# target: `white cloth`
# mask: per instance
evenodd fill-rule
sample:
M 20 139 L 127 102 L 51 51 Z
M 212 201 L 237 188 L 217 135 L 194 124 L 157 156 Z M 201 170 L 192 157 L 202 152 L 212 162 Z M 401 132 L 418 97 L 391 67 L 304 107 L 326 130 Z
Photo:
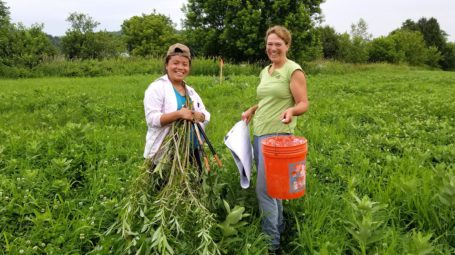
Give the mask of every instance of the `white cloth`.
M 250 179 L 253 160 L 252 146 L 250 141 L 250 137 L 249 128 L 245 121 L 241 120 L 234 125 L 225 137 L 224 140 L 225 145 L 229 148 L 234 159 L 240 174 L 240 183 L 241 187 L 245 189 L 249 187 L 250 183 Z
M 154 156 L 158 150 L 165 137 L 169 131 L 171 124 L 165 126 L 161 126 L 160 118 L 165 113 L 173 112 L 177 110 L 177 99 L 172 84 L 166 74 L 149 85 L 145 92 L 144 101 L 144 105 L 145 117 L 147 125 L 146 143 L 144 151 L 144 158 L 150 158 Z M 210 121 L 210 113 L 206 109 L 200 97 L 192 87 L 186 85 L 189 97 L 193 103 L 195 112 L 201 112 L 205 115 L 205 119 L 204 123 L 201 123 L 203 128 Z

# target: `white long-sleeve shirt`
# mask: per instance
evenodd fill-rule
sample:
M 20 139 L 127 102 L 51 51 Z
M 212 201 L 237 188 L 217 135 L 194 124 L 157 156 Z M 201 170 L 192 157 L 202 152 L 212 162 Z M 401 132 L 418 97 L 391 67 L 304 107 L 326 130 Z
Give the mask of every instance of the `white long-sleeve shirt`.
M 144 158 L 151 158 L 156 154 L 166 135 L 168 134 L 171 124 L 163 126 L 161 124 L 160 119 L 163 114 L 173 112 L 177 110 L 177 99 L 172 84 L 167 75 L 164 75 L 151 83 L 145 92 L 144 101 L 144 105 L 145 117 L 148 129 L 146 136 L 146 143 L 144 153 Z M 194 89 L 187 85 L 186 86 L 188 95 L 191 99 L 193 103 L 195 111 L 202 112 L 205 116 L 205 121 L 201 123 L 204 128 L 210 119 L 210 113 L 206 110 L 201 98 Z

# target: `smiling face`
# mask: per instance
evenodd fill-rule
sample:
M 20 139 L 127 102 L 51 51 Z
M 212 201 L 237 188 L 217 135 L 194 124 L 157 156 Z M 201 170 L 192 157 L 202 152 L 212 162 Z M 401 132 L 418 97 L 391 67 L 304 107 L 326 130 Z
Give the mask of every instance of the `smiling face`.
M 268 35 L 266 43 L 266 51 L 269 58 L 271 62 L 278 65 L 284 63 L 286 60 L 287 53 L 289 48 L 288 47 L 284 40 L 280 38 L 277 34 L 273 33 L 272 33 Z
M 182 82 L 189 73 L 190 69 L 190 62 L 188 58 L 183 56 L 177 55 L 175 55 L 170 57 L 165 67 L 167 73 L 169 78 L 173 84 L 178 84 Z

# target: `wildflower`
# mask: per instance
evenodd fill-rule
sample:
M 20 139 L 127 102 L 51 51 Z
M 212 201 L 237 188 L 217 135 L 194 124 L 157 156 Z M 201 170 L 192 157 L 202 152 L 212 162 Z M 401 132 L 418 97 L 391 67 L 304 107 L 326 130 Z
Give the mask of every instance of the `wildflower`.
M 85 239 L 85 234 L 83 233 L 80 234 L 80 238 L 81 240 Z
M 22 249 L 20 250 L 19 251 L 20 254 L 24 254 L 24 250 Z
M 34 251 L 35 249 L 35 252 L 38 248 L 39 247 L 35 245 L 33 248 Z
M 43 242 L 42 244 L 41 242 L 41 246 L 44 247 L 47 245 Z

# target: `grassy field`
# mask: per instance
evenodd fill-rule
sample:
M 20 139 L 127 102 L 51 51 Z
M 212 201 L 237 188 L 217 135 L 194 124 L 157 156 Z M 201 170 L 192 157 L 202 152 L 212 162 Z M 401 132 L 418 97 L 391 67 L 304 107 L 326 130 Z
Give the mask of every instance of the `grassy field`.
M 377 67 L 343 73 L 319 73 L 308 77 L 310 111 L 298 120 L 297 135 L 304 136 L 309 140 L 307 193 L 302 199 L 285 201 L 285 214 L 288 220 L 282 246 L 286 254 L 455 254 L 455 72 L 409 70 Z M 111 252 L 116 240 L 105 238 L 104 232 L 116 220 L 121 201 L 128 193 L 131 180 L 135 178 L 141 165 L 146 128 L 142 102 L 144 90 L 157 76 L 135 75 L 91 78 L 52 78 L 0 80 L 0 254 L 105 254 Z M 259 237 L 260 229 L 254 188 L 240 189 L 238 172 L 228 150 L 223 144 L 223 137 L 239 119 L 242 111 L 255 103 L 256 76 L 230 76 L 220 85 L 217 76 L 192 76 L 187 81 L 199 92 L 213 117 L 206 131 L 226 167 L 217 171 L 224 184 L 221 197 L 231 205 L 243 206 L 251 216 L 246 219 L 248 224 L 239 228 L 238 238 L 232 239 L 226 254 L 266 254 L 266 243 Z M 219 220 L 226 216 L 219 213 Z

